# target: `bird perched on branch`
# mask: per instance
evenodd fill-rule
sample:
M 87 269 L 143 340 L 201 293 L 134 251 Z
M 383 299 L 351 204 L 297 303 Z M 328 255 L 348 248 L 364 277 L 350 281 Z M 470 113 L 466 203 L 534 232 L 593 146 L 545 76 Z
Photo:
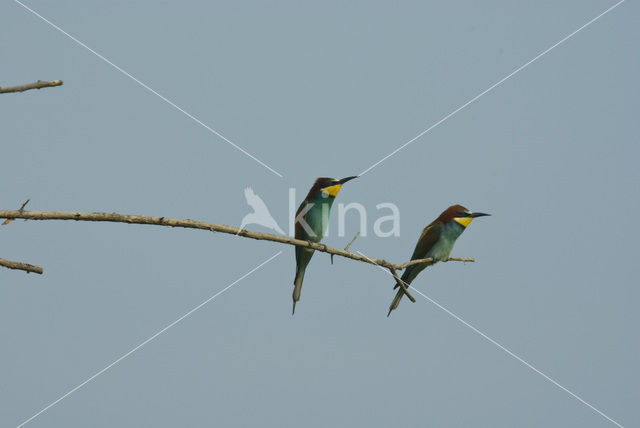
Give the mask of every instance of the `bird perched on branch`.
M 342 185 L 346 182 L 358 177 L 356 176 L 351 176 L 339 180 L 331 178 L 318 178 L 301 204 L 296 212 L 295 225 L 295 238 L 315 242 L 320 242 L 326 231 L 328 223 L 330 209 Z M 294 282 L 292 315 L 294 314 L 297 301 L 299 301 L 305 270 L 315 250 L 298 246 L 295 247 L 296 263 L 296 272 Z
M 415 260 L 429 258 L 433 258 L 434 262 L 426 262 L 408 266 L 403 273 L 401 280 L 408 286 L 423 269 L 439 261 L 447 261 L 456 240 L 475 217 L 487 216 L 491 214 L 479 213 L 474 213 L 460 205 L 453 205 L 448 208 L 434 221 L 425 227 L 417 243 L 410 260 Z M 403 290 L 399 289 L 389 308 L 388 317 L 393 310 L 397 308 L 404 294 Z M 400 286 L 396 283 L 394 289 Z

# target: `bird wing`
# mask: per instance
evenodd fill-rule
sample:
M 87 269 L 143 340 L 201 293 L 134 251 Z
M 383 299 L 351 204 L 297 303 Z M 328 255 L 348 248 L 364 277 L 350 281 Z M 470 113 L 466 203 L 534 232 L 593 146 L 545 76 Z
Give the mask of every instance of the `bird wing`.
M 434 245 L 441 233 L 443 225 L 439 223 L 434 224 L 432 223 L 423 229 L 423 231 L 417 243 L 411 258 L 413 260 L 425 258 L 427 253 Z
M 426 258 L 428 252 L 432 249 L 439 237 L 443 227 L 442 223 L 436 223 L 434 222 L 425 227 L 417 243 L 410 260 L 414 260 Z M 415 276 L 427 266 L 434 263 L 430 263 L 428 264 L 414 265 L 407 267 L 400 279 L 410 284 Z M 396 297 L 398 300 L 402 297 L 399 293 Z M 398 288 L 398 284 L 395 284 L 394 289 Z M 397 302 L 391 305 L 393 306 L 397 306 Z
M 297 239 L 305 239 L 306 233 L 301 223 L 297 221 L 295 221 L 294 230 L 294 237 Z M 296 219 L 297 219 L 299 215 L 301 210 L 306 206 L 307 201 L 303 200 L 296 212 Z M 300 247 L 296 247 L 296 249 L 298 248 Z

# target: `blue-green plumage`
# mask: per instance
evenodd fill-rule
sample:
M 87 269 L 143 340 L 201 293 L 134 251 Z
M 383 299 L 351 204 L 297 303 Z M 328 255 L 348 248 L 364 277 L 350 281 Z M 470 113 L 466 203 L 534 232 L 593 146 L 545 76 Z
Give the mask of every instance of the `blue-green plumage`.
M 415 258 L 432 258 L 438 261 L 445 261 L 448 259 L 457 238 L 461 235 L 465 228 L 456 222 L 450 222 L 441 226 L 438 238 L 431 248 L 422 256 Z M 409 266 L 404 272 L 401 278 L 404 281 L 409 285 L 417 275 L 423 270 L 434 263 L 422 263 L 415 265 Z
M 341 180 L 329 178 L 318 178 L 296 212 L 295 231 L 295 238 L 315 242 L 320 242 L 325 235 L 328 223 L 330 211 L 336 196 L 342 184 L 356 177 L 348 177 Z M 315 250 L 312 249 L 295 246 L 296 264 L 296 271 L 294 280 L 293 303 L 293 308 L 292 313 L 295 313 L 296 302 L 300 299 L 301 288 L 306 268 Z
M 301 215 L 301 219 L 305 222 L 308 228 L 304 226 L 302 222 L 296 222 L 296 238 L 313 242 L 320 242 L 325 234 L 328 222 L 328 215 L 335 198 L 324 198 L 322 196 L 303 201 L 297 212 L 302 214 L 306 209 L 306 213 Z M 295 311 L 295 304 L 300 298 L 301 288 L 307 266 L 310 261 L 315 250 L 297 246 L 295 247 L 296 263 L 296 273 L 294 281 L 293 304 L 293 311 Z
M 425 262 L 407 267 L 400 279 L 408 285 L 412 282 L 419 273 L 427 267 L 439 261 L 447 261 L 456 241 L 474 217 L 484 216 L 489 214 L 479 213 L 473 213 L 460 205 L 454 205 L 445 210 L 437 219 L 425 227 L 417 243 L 411 258 L 413 260 L 432 258 L 434 262 Z M 400 301 L 405 293 L 400 289 L 397 293 L 389 308 L 389 314 L 398 307 Z M 394 288 L 398 288 L 397 283 Z

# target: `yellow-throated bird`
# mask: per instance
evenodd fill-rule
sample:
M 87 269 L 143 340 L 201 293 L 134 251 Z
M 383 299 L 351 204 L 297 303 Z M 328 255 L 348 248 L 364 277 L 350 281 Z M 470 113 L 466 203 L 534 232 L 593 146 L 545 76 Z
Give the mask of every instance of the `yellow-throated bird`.
M 332 205 L 342 185 L 348 181 L 358 177 L 356 176 L 351 176 L 339 180 L 331 178 L 318 178 L 301 204 L 296 213 L 295 226 L 295 238 L 319 243 L 324 236 L 328 223 L 329 213 Z M 299 301 L 305 270 L 315 250 L 297 246 L 295 247 L 296 263 L 296 272 L 294 281 L 293 302 L 293 307 L 292 314 L 295 313 L 296 302 Z
M 456 240 L 475 217 L 487 216 L 490 214 L 480 213 L 474 213 L 460 205 L 453 205 L 448 208 L 434 221 L 425 227 L 417 243 L 411 258 L 413 260 L 428 258 L 433 258 L 434 262 L 425 262 L 410 266 L 406 268 L 401 278 L 408 286 L 418 274 L 427 267 L 439 261 L 447 261 Z M 397 308 L 404 294 L 401 288 L 397 293 L 389 308 L 388 317 L 392 311 Z M 400 287 L 396 283 L 394 289 Z

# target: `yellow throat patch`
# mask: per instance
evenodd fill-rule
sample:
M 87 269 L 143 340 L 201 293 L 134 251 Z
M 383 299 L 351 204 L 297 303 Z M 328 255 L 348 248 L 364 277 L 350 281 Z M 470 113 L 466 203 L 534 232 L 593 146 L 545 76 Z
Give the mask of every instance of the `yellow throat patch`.
M 455 221 L 462 226 L 466 228 L 470 223 L 471 223 L 472 219 L 471 217 L 465 217 L 461 218 L 454 218 L 454 222 Z
M 325 193 L 329 196 L 336 197 L 342 185 L 341 184 L 337 184 L 335 185 L 329 186 L 321 189 L 322 192 Z

